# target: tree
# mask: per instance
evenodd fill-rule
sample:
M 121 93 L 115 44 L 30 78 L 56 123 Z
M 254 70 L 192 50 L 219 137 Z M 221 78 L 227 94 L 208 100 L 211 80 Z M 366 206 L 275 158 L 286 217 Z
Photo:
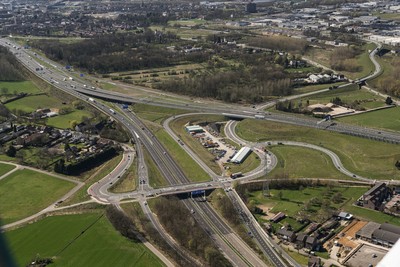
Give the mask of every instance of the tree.
M 342 194 L 339 192 L 335 193 L 332 197 L 332 201 L 337 204 L 338 202 L 339 204 L 342 200 Z
M 395 164 L 395 167 L 400 170 L 400 162 L 398 159 Z
M 386 105 L 392 105 L 393 103 L 393 101 L 391 97 L 389 96 L 388 96 L 385 101 Z
M 70 128 L 74 130 L 76 125 L 79 123 L 75 120 L 72 120 L 70 123 Z
M 16 148 L 14 146 L 10 145 L 7 150 L 6 153 L 7 156 L 11 157 L 15 157 L 17 152 Z

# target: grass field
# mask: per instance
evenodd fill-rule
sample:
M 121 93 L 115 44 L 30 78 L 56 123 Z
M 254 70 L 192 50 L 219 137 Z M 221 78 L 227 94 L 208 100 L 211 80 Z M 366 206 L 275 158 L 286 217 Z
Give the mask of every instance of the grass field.
M 185 113 L 186 111 L 178 109 L 174 109 L 163 107 L 153 106 L 141 104 L 136 104 L 132 106 L 132 111 L 136 113 L 142 119 L 158 123 L 160 123 L 166 118 L 171 117 L 171 116 Z
M 357 174 L 374 179 L 400 179 L 400 172 L 394 165 L 397 160 L 400 160 L 400 152 L 398 146 L 381 142 L 341 134 L 333 132 L 326 131 L 305 127 L 295 126 L 288 124 L 248 119 L 240 122 L 236 129 L 237 134 L 243 139 L 251 141 L 286 140 L 301 141 L 322 146 L 331 150 L 337 154 L 347 169 Z
M 82 121 L 82 117 L 84 116 L 88 118 L 92 117 L 92 115 L 89 111 L 85 110 L 74 110 L 74 111 L 68 114 L 52 117 L 47 120 L 47 125 L 62 129 L 70 128 L 71 122 L 75 120 L 75 121 L 80 122 Z
M 350 85 L 343 88 L 332 90 L 318 94 L 302 98 L 303 103 L 308 100 L 310 105 L 319 103 L 326 104 L 330 102 L 333 98 L 338 97 L 346 104 L 350 104 L 356 101 L 359 101 L 359 106 L 367 109 L 385 106 L 385 99 L 370 92 L 365 89 L 358 89 L 358 85 Z
M 0 176 L 1 176 L 16 168 L 16 166 L 8 164 L 2 163 L 0 163 Z
M 396 131 L 400 131 L 400 110 L 397 106 L 396 108 L 392 108 L 381 110 L 366 113 L 358 115 L 339 118 L 338 121 L 363 126 L 381 129 L 386 129 Z
M 267 198 L 263 196 L 262 191 L 257 191 L 250 194 L 250 199 L 254 201 L 256 205 L 261 205 L 263 204 L 272 207 L 271 212 L 275 213 L 282 211 L 289 216 L 293 218 L 297 216 L 299 211 L 303 210 L 303 204 L 307 201 L 309 201 L 313 198 L 328 199 L 335 193 L 340 192 L 342 195 L 342 202 L 338 204 L 331 202 L 331 206 L 338 209 L 345 208 L 346 204 L 351 202 L 351 204 L 359 198 L 364 193 L 369 189 L 366 187 L 333 187 L 328 195 L 327 192 L 327 187 L 307 187 L 302 190 L 278 190 L 272 189 L 270 190 L 271 196 Z M 320 210 L 320 206 L 316 206 L 312 205 L 310 208 L 310 213 L 316 213 Z M 280 191 L 282 195 L 282 199 L 277 196 Z
M 348 177 L 337 170 L 334 166 L 329 156 L 319 151 L 307 148 L 291 146 L 276 146 L 267 148 L 278 157 L 278 165 L 269 173 L 269 177 L 272 177 L 286 175 L 290 178 L 322 178 L 343 179 L 347 179 Z
M 38 109 L 43 108 L 55 108 L 61 106 L 61 101 L 46 95 L 40 95 L 36 96 L 28 96 L 6 104 L 5 105 L 8 109 L 12 111 L 14 109 L 21 110 L 25 112 L 32 112 Z
M 56 256 L 54 262 L 51 266 L 77 266 L 98 267 L 102 266 L 106 267 L 113 266 L 164 266 L 162 262 L 141 243 L 135 243 L 125 238 L 118 233 L 107 219 L 98 213 L 91 214 L 52 216 L 30 225 L 6 233 L 6 237 L 16 260 L 19 266 L 25 266 L 38 256 L 42 258 L 51 258 Z
M 26 93 L 30 94 L 41 93 L 43 92 L 31 81 L 22 81 L 10 82 L 0 81 L 0 89 L 5 88 L 7 88 L 7 90 L 9 94 L 22 93 Z
M 4 224 L 5 223 L 10 223 L 34 214 L 46 207 L 73 188 L 75 184 L 34 171 L 25 169 L 14 172 L 7 177 L 0 181 L 0 213 Z
M 326 84 L 308 85 L 310 86 L 299 87 L 294 89 L 293 94 L 300 94 L 307 93 L 324 89 L 328 88 L 334 85 L 338 85 L 337 86 L 344 84 L 344 82 L 339 82 L 341 83 Z
M 192 115 L 194 116 L 178 118 L 170 123 L 170 127 L 179 138 L 194 152 L 203 160 L 205 164 L 206 164 L 217 174 L 221 174 L 221 169 L 218 164 L 214 160 L 214 156 L 195 139 L 189 134 L 185 131 L 184 126 L 186 123 L 191 122 L 195 124 L 203 122 L 214 122 L 218 121 L 220 122 L 225 120 L 224 116 L 210 115 Z

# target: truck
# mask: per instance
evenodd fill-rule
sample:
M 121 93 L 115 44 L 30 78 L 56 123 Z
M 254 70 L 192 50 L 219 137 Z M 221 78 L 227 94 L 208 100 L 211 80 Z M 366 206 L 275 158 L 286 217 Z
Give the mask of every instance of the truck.
M 265 119 L 265 116 L 263 115 L 255 115 L 255 117 L 254 115 L 255 119 Z
M 242 177 L 243 176 L 242 172 L 236 172 L 238 173 L 233 173 L 229 176 L 233 179 L 238 178 L 238 177 Z
M 88 101 L 95 102 L 95 100 L 94 99 L 90 97 L 89 99 L 88 97 Z
M 116 114 L 116 113 L 113 109 L 109 109 L 109 110 L 112 114 Z
M 73 81 L 74 79 L 71 77 L 69 77 L 69 80 Z

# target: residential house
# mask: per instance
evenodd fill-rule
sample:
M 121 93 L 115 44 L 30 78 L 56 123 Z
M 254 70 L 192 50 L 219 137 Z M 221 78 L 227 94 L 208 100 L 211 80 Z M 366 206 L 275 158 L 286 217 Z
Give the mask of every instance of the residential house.
M 315 250 L 316 246 L 317 248 L 318 239 L 316 237 L 312 236 L 307 236 L 307 238 L 305 244 L 305 248 L 312 250 Z
M 286 240 L 290 242 L 293 242 L 296 238 L 296 234 L 292 231 L 285 228 L 282 228 L 277 231 L 278 238 L 279 236 L 282 239 Z
M 373 187 L 365 193 L 363 194 L 362 199 L 362 205 L 363 207 L 375 210 L 383 210 L 384 208 L 384 202 L 389 198 L 391 194 L 390 190 L 387 186 L 386 183 L 378 183 Z

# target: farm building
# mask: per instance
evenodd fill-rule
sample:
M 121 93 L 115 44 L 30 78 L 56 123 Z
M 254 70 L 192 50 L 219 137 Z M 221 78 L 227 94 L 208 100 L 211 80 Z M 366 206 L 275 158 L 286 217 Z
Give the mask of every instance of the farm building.
M 235 155 L 231 160 L 232 163 L 236 163 L 239 164 L 243 162 L 251 152 L 251 149 L 248 147 L 242 147 Z

